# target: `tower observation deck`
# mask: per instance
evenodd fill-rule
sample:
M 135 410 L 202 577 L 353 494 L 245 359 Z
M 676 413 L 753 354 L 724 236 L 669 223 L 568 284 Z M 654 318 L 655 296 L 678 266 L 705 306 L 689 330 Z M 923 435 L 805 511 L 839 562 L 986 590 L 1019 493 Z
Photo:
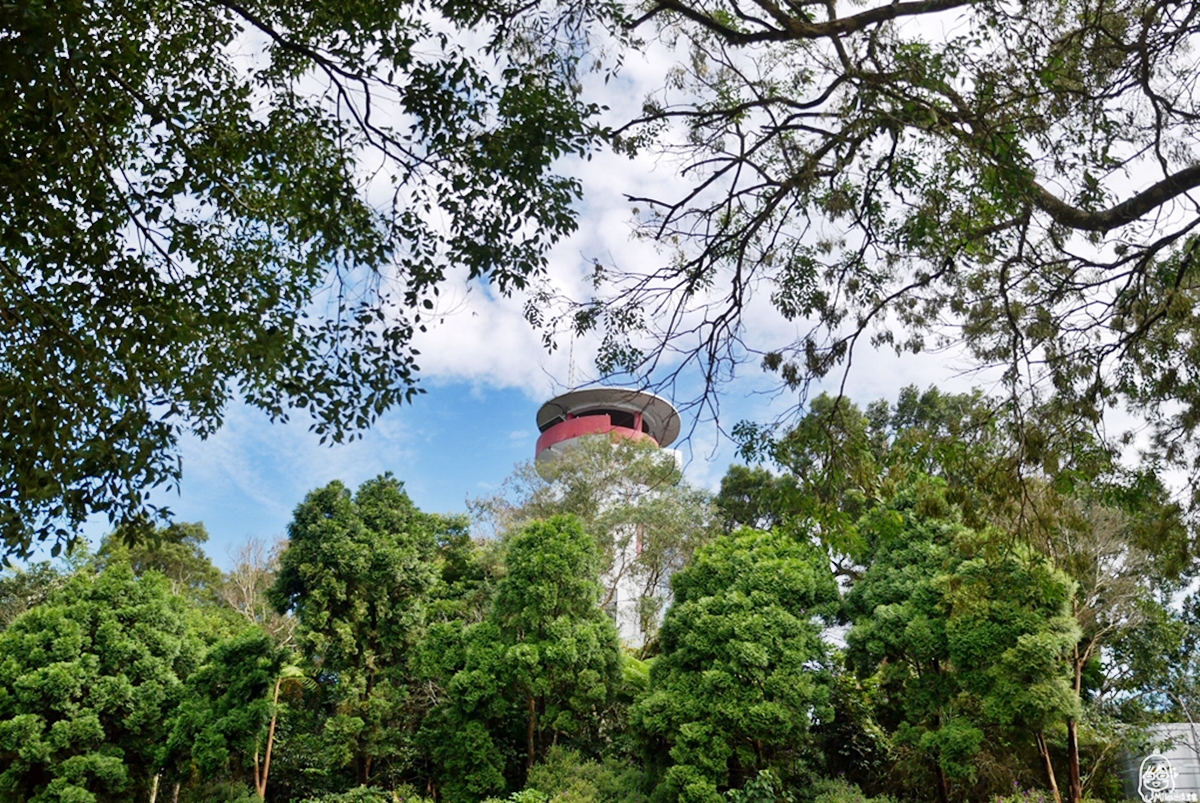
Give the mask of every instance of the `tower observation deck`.
M 537 414 L 537 425 L 540 432 L 536 447 L 536 464 L 551 460 L 577 443 L 578 439 L 589 435 L 608 434 L 638 440 L 647 438 L 660 447 L 667 447 L 678 437 L 681 427 L 679 414 L 671 403 L 661 397 L 649 392 L 622 388 L 594 388 L 568 392 L 554 398 L 542 405 Z

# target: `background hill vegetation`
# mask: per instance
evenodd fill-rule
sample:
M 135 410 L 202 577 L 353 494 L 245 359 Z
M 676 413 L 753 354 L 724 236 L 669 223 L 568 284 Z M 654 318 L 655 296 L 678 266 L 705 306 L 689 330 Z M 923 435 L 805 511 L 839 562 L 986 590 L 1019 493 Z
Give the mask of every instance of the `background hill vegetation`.
M 1017 482 L 1013 420 L 983 395 L 909 390 L 863 409 L 827 397 L 770 449 L 768 467 L 731 466 L 716 496 L 690 488 L 648 447 L 599 439 L 566 456 L 546 480 L 522 468 L 506 493 L 474 503 L 489 537 L 472 536 L 468 518 L 420 512 L 390 474 L 350 489 L 337 482 L 314 490 L 296 507 L 286 540 L 270 551 L 252 543 L 225 574 L 204 556 L 204 526 L 178 524 L 131 543 L 117 530 L 93 553 L 7 571 L 0 581 L 0 798 L 15 801 L 447 801 L 714 803 L 895 801 L 1122 800 L 1116 764 L 1122 750 L 1139 749 L 1146 723 L 1190 718 L 1197 705 L 1198 600 L 1186 592 L 1195 573 L 1195 536 L 1151 469 L 1123 469 L 1106 445 L 1048 424 L 1040 476 Z M 623 645 L 604 602 L 613 570 L 669 579 L 671 593 L 646 614 L 654 624 L 644 645 Z M 629 565 L 620 565 L 620 535 L 636 523 L 648 548 Z M 638 494 L 618 478 L 642 480 Z

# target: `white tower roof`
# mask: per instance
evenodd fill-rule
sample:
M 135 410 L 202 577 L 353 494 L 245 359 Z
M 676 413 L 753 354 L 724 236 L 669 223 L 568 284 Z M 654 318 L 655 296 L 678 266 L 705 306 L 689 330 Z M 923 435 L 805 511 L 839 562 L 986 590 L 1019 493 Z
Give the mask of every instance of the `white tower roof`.
M 640 412 L 648 434 L 662 447 L 666 447 L 678 437 L 681 427 L 680 416 L 672 404 L 664 398 L 650 392 L 631 389 L 610 387 L 578 390 L 559 395 L 542 405 L 537 414 L 537 425 L 540 432 L 544 432 L 556 424 L 566 419 L 567 414 L 577 415 L 593 410 L 623 410 L 631 412 Z

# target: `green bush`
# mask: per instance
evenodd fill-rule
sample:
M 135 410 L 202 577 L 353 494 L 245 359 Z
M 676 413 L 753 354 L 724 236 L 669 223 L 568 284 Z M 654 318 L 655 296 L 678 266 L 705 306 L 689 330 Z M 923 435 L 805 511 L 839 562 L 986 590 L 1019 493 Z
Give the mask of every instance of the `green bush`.
M 871 798 L 865 795 L 858 786 L 841 779 L 823 779 L 813 784 L 811 791 L 813 795 L 812 803 L 895 803 L 892 798 L 885 796 Z M 1034 800 L 1028 803 L 1036 803 Z
M 547 796 L 551 803 L 645 803 L 644 774 L 638 769 L 611 758 L 600 761 L 582 759 L 578 751 L 554 747 L 547 752 L 545 760 L 530 769 L 525 791 L 536 791 Z M 538 803 L 535 801 L 519 801 L 518 803 Z
M 344 792 L 332 793 L 317 797 L 307 798 L 297 803 L 397 803 L 402 800 L 406 803 L 420 798 L 401 798 L 398 794 L 374 787 L 361 786 Z
M 991 803 L 1054 803 L 1054 796 L 1048 792 L 1039 789 L 1025 790 L 1014 789 L 1013 793 L 1009 795 L 997 796 L 992 798 Z
M 740 789 L 731 789 L 727 791 L 726 795 L 730 803 L 794 803 L 795 799 L 792 794 L 787 791 L 778 775 L 768 768 L 759 772 L 757 776 L 749 781 Z

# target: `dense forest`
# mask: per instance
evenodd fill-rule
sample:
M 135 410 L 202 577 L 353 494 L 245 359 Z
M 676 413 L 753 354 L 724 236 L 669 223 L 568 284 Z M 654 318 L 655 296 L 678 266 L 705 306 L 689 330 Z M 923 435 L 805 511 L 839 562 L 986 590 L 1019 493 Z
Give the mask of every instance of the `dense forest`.
M 171 524 L 144 541 L 114 531 L 95 550 L 4 572 L 0 590 L 0 798 L 12 801 L 411 801 L 547 803 L 809 803 L 1122 800 L 1116 765 L 1123 752 L 1144 747 L 1147 723 L 1187 719 L 1200 702 L 1200 600 L 1187 593 L 1196 571 L 1194 532 L 1152 467 L 1127 468 L 1115 448 L 1072 426 L 1070 416 L 1015 417 L 982 395 L 908 390 L 866 408 L 821 396 L 788 433 L 759 445 L 761 465 L 731 465 L 716 495 L 688 485 L 654 447 L 602 438 L 574 449 L 543 475 L 521 466 L 498 495 L 472 502 L 468 516 L 418 511 L 395 476 L 383 475 L 353 490 L 337 482 L 311 492 L 296 508 L 285 540 L 247 542 L 227 573 L 208 560 L 202 524 Z M 630 576 L 642 590 L 643 643 L 622 644 L 608 608 L 616 576 Z
M 1200 508 L 1200 155 L 1200 5 L 1163 0 L 126 0 L 0 3 L 0 555 L 23 558 L 47 547 L 56 561 L 8 567 L 0 577 L 0 801 L 78 803 L 235 801 L 605 803 L 1117 802 L 1121 756 L 1148 748 L 1152 723 L 1190 721 L 1200 706 L 1196 515 Z M 279 421 L 306 419 L 321 442 L 344 443 L 423 391 L 418 346 L 465 286 L 519 309 L 546 348 L 592 349 L 597 377 L 668 392 L 743 448 L 715 493 L 689 486 L 659 451 L 603 440 L 580 447 L 545 472 L 520 467 L 502 491 L 450 516 L 418 510 L 404 491 L 402 467 L 352 489 L 337 481 L 299 500 L 284 539 L 249 541 L 226 572 L 207 557 L 203 524 L 174 522 L 158 495 L 180 487 L 183 439 L 214 435 L 239 404 Z M 996 398 L 909 389 L 863 408 L 815 390 L 845 385 L 855 357 L 873 349 L 960 354 L 964 368 L 994 371 Z M 734 426 L 719 415 L 722 392 L 760 368 L 793 414 Z M 583 166 L 595 156 L 645 252 L 573 237 L 614 219 L 584 196 Z M 636 588 L 637 639 L 621 638 L 616 590 Z M 91 550 L 78 536 L 98 516 L 112 532 Z M 1110 440 L 1104 426 L 1120 417 L 1134 424 Z

